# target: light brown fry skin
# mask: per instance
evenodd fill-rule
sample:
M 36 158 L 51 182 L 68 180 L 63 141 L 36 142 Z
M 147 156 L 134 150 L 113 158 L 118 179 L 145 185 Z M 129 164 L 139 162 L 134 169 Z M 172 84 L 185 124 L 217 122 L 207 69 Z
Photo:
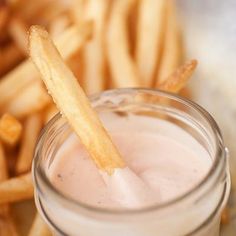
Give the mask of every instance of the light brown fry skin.
M 192 60 L 185 63 L 185 64 L 181 66 L 165 80 L 164 81 L 163 83 L 159 84 L 157 84 L 157 88 L 161 90 L 170 92 L 177 93 L 183 88 L 185 87 L 188 81 L 192 75 L 197 65 L 197 61 L 196 60 Z
M 96 113 L 92 108 L 88 99 L 81 88 L 73 74 L 65 64 L 46 31 L 40 27 L 35 26 L 30 29 L 30 55 L 42 75 L 42 78 L 59 109 L 67 119 L 69 123 L 77 134 L 98 167 L 100 169 L 105 171 L 110 174 L 113 172 L 114 168 L 124 168 L 124 163 L 117 149 L 116 149 L 107 133 L 103 127 Z
M 13 146 L 18 142 L 21 135 L 22 130 L 22 126 L 20 122 L 14 117 L 11 115 L 6 113 L 6 114 L 3 115 L 0 120 L 0 139 L 5 143 L 8 145 Z
M 47 107 L 44 113 L 44 118 L 43 120 L 45 125 L 47 123 L 59 112 L 56 106 L 54 105 L 56 104 L 52 104 L 50 105 L 48 106 L 50 107 Z
M 52 236 L 52 235 L 49 229 L 41 218 L 39 214 L 37 213 L 36 215 L 33 223 L 29 233 L 28 236 Z
M 1 205 L 0 206 L 0 235 L 7 236 L 18 236 L 17 230 L 11 215 L 9 205 L 7 204 L 3 204 Z M 7 180 L 8 176 L 7 166 L 6 159 L 3 147 L 1 143 L 0 144 L 0 183 Z
M 141 87 L 142 85 L 135 63 L 130 53 L 127 31 L 127 24 L 126 24 L 129 13 L 131 9 L 135 4 L 137 0 L 114 0 L 112 8 L 110 14 L 110 18 L 108 24 L 106 39 L 106 44 L 107 48 L 106 48 L 110 70 L 112 77 L 113 82 L 116 87 Z
M 66 28 L 68 28 L 71 23 L 71 22 L 67 14 L 64 14 L 59 16 L 51 22 L 49 28 L 50 35 L 54 38 L 58 36 L 66 30 Z
M 165 27 L 166 4 L 166 0 L 140 0 L 138 9 L 137 32 L 136 40 L 137 40 L 136 48 L 135 53 L 135 57 L 138 70 L 144 86 L 151 87 L 153 84 L 153 80 L 154 80 L 157 67 L 160 61 L 161 51 L 163 44 L 164 36 L 163 38 Z
M 94 31 L 92 39 L 87 42 L 84 49 L 83 53 L 84 57 L 84 87 L 87 94 L 92 94 L 100 92 L 105 89 L 105 78 L 106 68 L 105 47 L 104 43 L 105 35 L 105 26 L 107 14 L 108 12 L 109 0 L 103 0 L 97 1 L 91 0 L 87 0 L 85 7 L 85 18 L 89 20 L 93 20 L 94 24 Z
M 166 28 L 165 32 L 163 50 L 161 58 L 160 64 L 157 75 L 156 80 L 158 83 L 162 83 L 173 71 L 177 69 L 177 68 L 181 63 L 181 58 L 182 54 L 181 51 L 180 32 L 179 26 L 177 20 L 176 11 L 174 3 L 172 0 L 166 0 L 167 2 L 167 12 L 165 22 L 166 20 Z
M 18 158 L 17 159 L 16 168 L 16 172 L 17 174 L 21 174 L 30 171 L 32 161 L 34 153 L 34 151 L 37 139 L 42 127 L 42 119 L 41 114 L 37 113 L 28 117 L 25 122 L 24 127 L 24 131 L 21 145 Z
M 0 48 L 0 76 L 1 76 L 6 73 L 13 68 L 24 59 L 24 56 L 21 51 L 15 44 L 12 43 L 3 48 Z
M 8 6 L 1 6 L 1 2 L 0 5 L 0 32 L 3 32 L 4 28 L 6 25 L 9 15 L 9 11 L 7 7 Z
M 31 60 L 26 60 L 9 73 L 3 77 L 0 81 L 0 107 L 4 106 L 7 102 L 15 97 L 19 93 L 28 85 L 33 81 L 38 80 L 40 76 L 37 70 Z M 58 37 L 56 38 L 55 42 L 57 46 L 62 53 L 63 58 L 67 60 L 82 47 L 87 39 L 91 36 L 92 30 L 92 25 L 90 21 L 79 27 L 73 26 L 69 28 Z
M 87 0 L 72 0 L 72 7 L 70 9 L 70 14 L 73 21 L 74 22 L 78 25 L 82 24 L 84 20 L 84 9 L 85 11 L 84 7 Z
M 14 99 L 10 100 L 2 109 L 2 111 L 11 113 L 13 115 L 18 119 L 22 119 L 36 112 L 43 110 L 51 101 L 51 97 L 50 97 L 40 81 L 35 81 L 26 86 L 24 90 L 20 93 L 15 96 Z
M 31 173 L 27 173 L 29 174 L 22 175 L 12 178 L 9 179 L 0 183 L 0 204 L 3 204 L 17 202 L 29 199 L 32 199 L 34 194 L 33 185 L 31 175 Z
M 221 214 L 221 223 L 225 225 L 228 224 L 229 224 L 230 220 L 230 214 L 229 209 L 230 208 L 226 207 Z
M 13 17 L 15 18 L 11 18 L 10 23 L 9 21 L 8 31 L 15 43 L 22 52 L 23 54 L 27 56 L 28 54 L 28 35 L 27 33 L 28 27 L 24 20 L 18 17 Z

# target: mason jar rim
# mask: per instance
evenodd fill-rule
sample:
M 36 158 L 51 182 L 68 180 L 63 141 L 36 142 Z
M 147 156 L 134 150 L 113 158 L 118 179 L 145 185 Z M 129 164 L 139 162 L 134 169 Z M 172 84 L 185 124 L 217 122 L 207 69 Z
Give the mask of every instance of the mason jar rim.
M 169 207 L 180 202 L 185 199 L 191 196 L 200 189 L 213 175 L 221 160 L 224 159 L 224 164 L 223 162 L 222 168 L 219 173 L 219 177 L 226 166 L 226 154 L 224 150 L 224 147 L 222 135 L 218 126 L 214 119 L 206 110 L 196 103 L 188 99 L 175 94 L 163 91 L 157 89 L 131 88 L 119 88 L 105 91 L 101 93 L 91 96 L 90 98 L 91 104 L 102 96 L 127 94 L 139 92 L 141 93 L 160 96 L 180 102 L 181 104 L 189 106 L 202 116 L 210 127 L 213 132 L 214 136 L 214 141 L 216 145 L 216 151 L 214 154 L 214 159 L 211 166 L 206 175 L 196 186 L 185 193 L 175 198 L 165 202 L 161 203 L 154 204 L 150 206 L 144 207 L 137 209 L 120 209 L 100 207 L 93 206 L 79 201 L 71 198 L 65 195 L 53 186 L 40 166 L 40 161 L 41 161 L 39 153 L 40 149 L 44 144 L 45 135 L 50 128 L 58 121 L 62 118 L 61 114 L 57 113 L 47 124 L 41 132 L 38 140 L 34 158 L 32 165 L 33 179 L 35 185 L 39 191 L 39 193 L 43 195 L 41 187 L 39 185 L 39 179 L 43 184 L 45 189 L 50 192 L 50 194 L 67 205 L 72 207 L 71 209 L 79 208 L 85 210 L 99 213 L 104 214 L 117 214 L 121 215 L 138 214 L 150 212 L 160 210 L 164 208 Z

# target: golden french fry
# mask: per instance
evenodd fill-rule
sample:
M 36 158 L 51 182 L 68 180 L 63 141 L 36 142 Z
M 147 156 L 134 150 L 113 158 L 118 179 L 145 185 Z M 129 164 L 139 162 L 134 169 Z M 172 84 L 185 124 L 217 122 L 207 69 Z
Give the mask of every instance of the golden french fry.
M 7 236 L 18 236 L 17 230 L 11 215 L 9 206 L 8 204 L 0 205 L 0 235 Z M 0 144 L 0 183 L 7 180 L 8 176 L 7 166 L 6 159 L 3 147 L 1 143 Z
M 136 62 L 140 76 L 145 86 L 150 87 L 153 85 L 153 81 L 157 67 L 159 63 L 160 59 L 161 51 L 163 44 L 163 38 L 164 26 L 165 26 L 164 22 L 166 11 L 166 0 L 141 0 L 138 9 L 137 35 L 136 38 L 137 41 L 135 53 Z
M 50 23 L 49 31 L 51 36 L 54 38 L 58 36 L 69 27 L 70 23 L 71 23 L 69 17 L 65 14 L 61 15 L 60 15 Z
M 22 175 L 12 178 L 11 178 L 0 183 L 0 204 L 3 204 L 17 202 L 33 198 L 34 191 L 32 182 L 31 173 L 27 173 L 27 174 Z
M 27 4 L 25 4 L 25 1 L 19 0 L 7 0 L 8 5 L 16 12 L 17 12 L 17 15 L 30 22 L 30 21 L 34 21 L 35 23 L 36 17 L 38 12 L 43 11 L 45 8 L 51 1 L 46 0 L 34 1 L 27 1 Z M 56 5 L 59 5 L 59 1 L 58 4 L 54 4 L 56 9 Z
M 22 130 L 22 126 L 21 124 L 16 118 L 9 114 L 5 114 L 1 117 L 0 122 L 0 139 L 5 143 L 11 146 L 15 145 L 18 141 L 21 135 Z
M 53 104 L 48 107 L 47 108 L 44 115 L 44 124 L 48 123 L 59 111 L 58 110 L 54 104 Z
M 29 233 L 28 236 L 52 236 L 52 235 L 49 229 L 42 219 L 41 218 L 39 214 L 37 213 L 36 215 L 33 223 Z
M 26 120 L 24 126 L 24 130 L 22 138 L 22 141 L 19 153 L 16 164 L 16 172 L 17 174 L 21 174 L 30 171 L 32 161 L 34 153 L 35 145 L 37 141 L 37 139 L 42 127 L 42 118 L 40 114 L 36 113 L 26 118 Z
M 9 13 L 7 6 L 3 6 L 5 5 L 1 6 L 0 7 L 0 31 L 4 29 L 2 28 L 4 28 L 6 24 L 8 19 Z
M 13 19 L 12 17 L 9 23 L 8 31 L 15 43 L 22 52 L 23 54 L 28 55 L 28 36 L 27 32 L 28 28 L 24 20 L 18 17 L 14 17 Z
M 221 214 L 221 223 L 225 225 L 225 224 L 229 224 L 230 220 L 230 214 L 229 209 L 230 208 L 226 207 Z
M 13 115 L 17 118 L 21 119 L 29 115 L 39 111 L 43 109 L 50 103 L 51 99 L 47 92 L 40 81 L 35 81 L 37 82 L 33 82 L 26 87 L 23 91 L 14 97 L 14 99 L 9 101 L 2 109 L 5 112 L 7 112 Z
M 0 183 L 8 179 L 8 169 L 6 159 L 4 148 L 1 142 L 0 144 Z M 9 206 L 6 204 L 2 205 L 0 205 L 0 220 L 1 218 L 1 217 L 5 217 L 8 218 L 9 212 Z
M 70 9 L 70 12 L 72 20 L 78 25 L 82 24 L 84 20 L 84 5 L 86 0 L 72 0 L 72 5 Z
M 166 0 L 167 2 L 166 26 L 166 28 L 164 36 L 164 42 L 161 60 L 157 76 L 156 78 L 157 78 L 158 83 L 162 83 L 167 77 L 169 75 L 180 65 L 181 61 L 181 53 L 180 36 L 180 32 L 179 27 L 177 21 L 176 11 L 175 6 L 173 0 Z
M 38 71 L 30 60 L 26 60 L 5 76 L 0 80 L 0 107 L 4 106 L 10 99 L 14 98 L 16 94 L 20 93 L 27 85 L 33 81 L 37 80 L 39 77 Z M 91 35 L 92 31 L 92 27 L 91 22 L 87 22 L 79 27 L 75 26 L 69 28 L 58 37 L 56 38 L 55 42 L 62 54 L 63 58 L 68 59 L 78 50 L 83 46 L 85 42 Z
M 105 24 L 108 11 L 109 0 L 99 0 L 101 1 L 87 0 L 85 7 L 85 18 L 89 20 L 93 20 L 94 24 L 94 31 L 92 39 L 86 43 L 84 50 L 84 67 L 85 65 L 84 74 L 84 87 L 87 94 L 92 94 L 100 92 L 105 89 L 105 72 L 106 68 L 105 49 L 104 41 L 105 29 Z
M 6 159 L 3 146 L 1 142 L 0 143 L 0 182 L 5 181 L 8 177 L 8 173 Z
M 126 22 L 130 11 L 136 2 L 135 0 L 115 0 L 111 9 L 106 38 L 107 51 L 108 61 L 110 68 L 111 73 L 114 84 L 118 87 L 140 87 L 142 84 L 139 78 L 138 72 L 135 64 L 131 56 L 129 46 L 127 31 L 127 27 Z
M 183 65 L 181 66 L 168 77 L 164 81 L 164 82 L 160 84 L 156 84 L 158 89 L 170 92 L 178 93 L 182 88 L 186 86 L 186 84 L 190 78 L 194 71 L 197 65 L 197 61 L 195 60 L 190 60 Z
M 6 73 L 14 67 L 25 58 L 21 51 L 15 44 L 12 43 L 3 48 L 0 48 L 0 76 L 1 76 Z M 6 90 L 5 93 L 7 92 Z
M 64 5 L 63 1 L 56 1 L 56 5 L 55 2 L 55 1 L 42 0 L 45 2 L 41 9 L 39 11 L 37 8 L 36 15 L 35 13 L 33 17 L 31 17 L 31 20 L 35 19 L 35 23 L 36 22 L 41 25 L 43 21 L 44 25 L 47 25 L 60 15 L 65 13 L 68 12 L 68 11 L 70 7 L 70 2 L 68 1 L 69 4 Z
M 19 235 L 16 228 L 15 224 L 11 215 L 6 215 L 8 216 L 0 216 L 1 220 L 0 218 L 0 235 L 3 236 L 19 236 Z
M 91 106 L 88 99 L 81 88 L 73 74 L 65 64 L 53 43 L 50 39 L 48 33 L 40 27 L 35 26 L 30 29 L 30 54 L 32 59 L 41 73 L 44 81 L 48 89 L 59 109 L 64 115 L 87 149 L 97 166 L 108 173 L 111 174 L 115 168 L 124 167 L 124 163 L 118 152 L 107 133 L 103 127 L 96 113 Z M 47 65 L 47 69 L 45 69 L 45 64 Z

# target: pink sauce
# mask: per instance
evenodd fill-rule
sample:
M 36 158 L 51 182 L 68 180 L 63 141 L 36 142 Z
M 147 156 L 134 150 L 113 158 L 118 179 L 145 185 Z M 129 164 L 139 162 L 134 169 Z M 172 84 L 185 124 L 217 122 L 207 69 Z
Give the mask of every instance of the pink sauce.
M 146 206 L 156 203 L 166 202 L 179 196 L 194 188 L 206 175 L 211 165 L 212 161 L 209 155 L 201 145 L 191 136 L 185 131 L 172 123 L 155 118 L 137 115 L 121 116 L 114 114 L 109 113 L 103 114 L 101 118 L 114 142 L 118 148 L 128 167 L 122 170 L 118 168 L 111 177 L 105 175 L 98 170 L 81 144 L 75 135 L 71 135 L 62 147 L 49 169 L 49 177 L 54 186 L 66 195 L 74 199 L 87 204 L 104 207 L 119 208 L 134 208 Z

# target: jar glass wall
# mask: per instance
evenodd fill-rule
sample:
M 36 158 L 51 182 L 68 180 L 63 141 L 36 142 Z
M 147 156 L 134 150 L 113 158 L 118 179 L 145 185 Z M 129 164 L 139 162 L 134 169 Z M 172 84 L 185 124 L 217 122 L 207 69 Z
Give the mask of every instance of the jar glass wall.
M 36 190 L 35 195 L 37 207 L 41 214 L 53 230 L 56 235 L 103 236 L 108 236 L 112 234 L 114 236 L 126 235 L 133 236 L 149 236 L 164 235 L 177 236 L 182 235 L 215 236 L 219 234 L 220 216 L 228 198 L 230 186 L 230 180 L 228 170 L 228 163 L 227 156 L 219 129 L 212 117 L 203 109 L 194 103 L 175 95 L 156 90 L 136 89 L 119 89 L 105 92 L 91 98 L 92 105 L 99 114 L 107 112 L 115 112 L 121 114 L 133 114 L 153 117 L 159 119 L 166 120 L 180 127 L 192 136 L 209 154 L 212 160 L 212 165 L 206 177 L 196 186 L 183 195 L 167 202 L 140 209 L 109 209 L 92 206 L 72 199 L 62 193 L 51 184 L 48 174 L 48 170 L 60 151 L 62 145 L 72 133 L 72 131 L 64 119 L 59 114 L 54 117 L 44 129 L 38 143 L 33 164 L 33 173 Z M 168 135 L 176 139 L 175 134 L 170 132 Z

